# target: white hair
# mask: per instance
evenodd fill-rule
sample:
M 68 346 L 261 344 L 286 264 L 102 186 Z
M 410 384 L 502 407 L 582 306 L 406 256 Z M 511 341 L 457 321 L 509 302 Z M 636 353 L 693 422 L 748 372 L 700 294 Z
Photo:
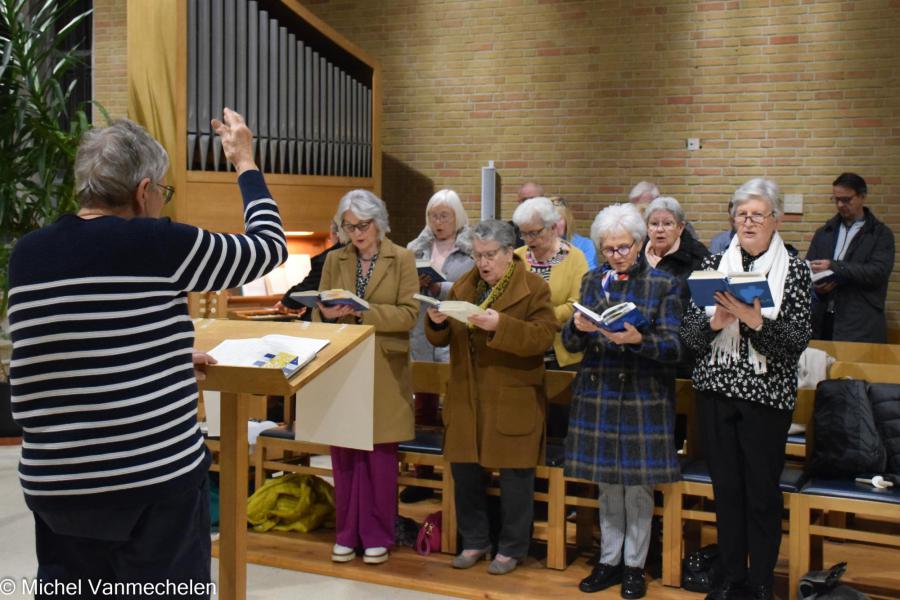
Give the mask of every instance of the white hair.
M 344 213 L 349 210 L 358 218 L 362 220 L 373 219 L 378 229 L 378 239 L 383 240 L 386 234 L 390 232 L 387 209 L 383 201 L 370 191 L 362 189 L 356 189 L 349 192 L 343 196 L 339 202 L 334 219 L 335 223 L 341 224 Z M 341 242 L 345 244 L 349 243 L 350 239 L 343 229 L 339 228 L 338 234 Z
M 426 227 L 430 228 L 428 221 L 427 216 L 433 209 L 439 206 L 447 206 L 453 210 L 456 222 L 456 230 L 459 231 L 468 225 L 468 217 L 462 205 L 462 203 L 458 195 L 455 191 L 448 189 L 443 189 L 433 194 L 428 202 L 426 208 Z
M 734 194 L 731 201 L 730 215 L 733 219 L 739 207 L 746 202 L 754 198 L 759 198 L 768 202 L 775 218 L 777 218 L 783 213 L 783 201 L 781 196 L 779 187 L 774 181 L 761 178 L 755 178 L 746 182 L 737 189 Z
M 658 197 L 651 202 L 644 211 L 644 220 L 648 222 L 652 214 L 657 211 L 668 211 L 674 216 L 678 224 L 684 223 L 686 219 L 685 212 L 677 200 L 671 197 Z
M 591 226 L 591 239 L 597 248 L 601 247 L 604 239 L 609 235 L 619 232 L 624 232 L 630 234 L 636 243 L 640 243 L 645 239 L 647 230 L 646 225 L 637 208 L 632 203 L 622 204 L 617 203 L 609 206 L 598 213 Z
M 659 188 L 655 184 L 645 181 L 641 181 L 632 188 L 629 194 L 629 201 L 634 201 L 648 193 L 652 195 L 654 199 L 660 196 Z
M 561 219 L 560 215 L 556 208 L 548 198 L 544 197 L 536 197 L 524 201 L 518 205 L 513 214 L 512 219 L 513 223 L 519 227 L 531 223 L 536 217 L 540 220 L 544 227 L 552 227 Z

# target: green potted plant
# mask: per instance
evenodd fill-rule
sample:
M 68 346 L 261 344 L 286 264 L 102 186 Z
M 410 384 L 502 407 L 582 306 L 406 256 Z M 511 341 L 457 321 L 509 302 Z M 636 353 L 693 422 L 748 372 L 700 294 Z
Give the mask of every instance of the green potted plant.
M 78 63 L 77 46 L 70 41 L 91 11 L 77 13 L 74 0 L 0 0 L 0 145 L 0 284 L 0 322 L 5 322 L 7 302 L 9 256 L 16 241 L 28 232 L 50 223 L 62 214 L 75 209 L 73 162 L 80 137 L 91 126 L 83 106 L 71 107 L 72 95 L 78 81 L 73 77 L 73 67 Z M 10 415 L 9 384 L 0 368 L 0 438 L 18 434 Z M 0 360 L 8 359 L 9 349 L 8 335 L 0 335 Z

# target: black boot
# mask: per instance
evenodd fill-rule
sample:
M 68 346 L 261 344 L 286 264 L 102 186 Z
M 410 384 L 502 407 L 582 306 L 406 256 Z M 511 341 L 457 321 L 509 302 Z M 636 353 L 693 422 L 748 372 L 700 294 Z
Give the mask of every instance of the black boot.
M 592 593 L 601 591 L 621 582 L 622 580 L 622 568 L 621 564 L 615 566 L 602 563 L 598 563 L 593 569 L 590 575 L 582 580 L 579 585 L 579 589 L 583 592 Z
M 705 600 L 748 600 L 750 596 L 745 583 L 725 582 L 705 596 Z
M 646 593 L 646 582 L 644 576 L 644 569 L 639 567 L 632 567 L 624 566 L 620 597 L 630 600 L 636 600 L 644 597 Z
M 764 584 L 760 585 L 754 585 L 750 586 L 750 597 L 753 600 L 777 600 L 770 585 Z

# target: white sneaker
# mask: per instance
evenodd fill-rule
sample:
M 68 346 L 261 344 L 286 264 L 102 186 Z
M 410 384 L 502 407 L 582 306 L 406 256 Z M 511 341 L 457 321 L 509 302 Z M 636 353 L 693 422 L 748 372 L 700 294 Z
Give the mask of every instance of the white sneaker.
M 363 559 L 364 563 L 371 564 L 378 564 L 386 562 L 389 557 L 389 553 L 386 547 L 374 547 L 372 548 L 366 548 L 364 554 Z
M 331 557 L 333 562 L 347 562 L 352 561 L 355 557 L 355 549 L 335 543 L 332 548 L 332 553 Z

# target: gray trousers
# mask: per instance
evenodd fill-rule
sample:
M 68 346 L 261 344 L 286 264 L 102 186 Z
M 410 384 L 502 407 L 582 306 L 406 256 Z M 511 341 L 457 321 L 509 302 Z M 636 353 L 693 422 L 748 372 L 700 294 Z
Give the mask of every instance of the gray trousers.
M 499 481 L 501 493 L 501 527 L 498 552 L 508 557 L 521 558 L 527 556 L 529 550 L 532 524 L 535 468 L 501 468 Z M 478 463 L 450 463 L 454 482 L 457 523 L 464 551 L 491 547 L 484 469 Z
M 610 565 L 619 565 L 623 558 L 625 566 L 643 568 L 649 548 L 654 501 L 652 486 L 624 486 L 620 484 L 611 484 L 599 483 L 599 517 L 601 533 L 601 549 L 600 562 Z

